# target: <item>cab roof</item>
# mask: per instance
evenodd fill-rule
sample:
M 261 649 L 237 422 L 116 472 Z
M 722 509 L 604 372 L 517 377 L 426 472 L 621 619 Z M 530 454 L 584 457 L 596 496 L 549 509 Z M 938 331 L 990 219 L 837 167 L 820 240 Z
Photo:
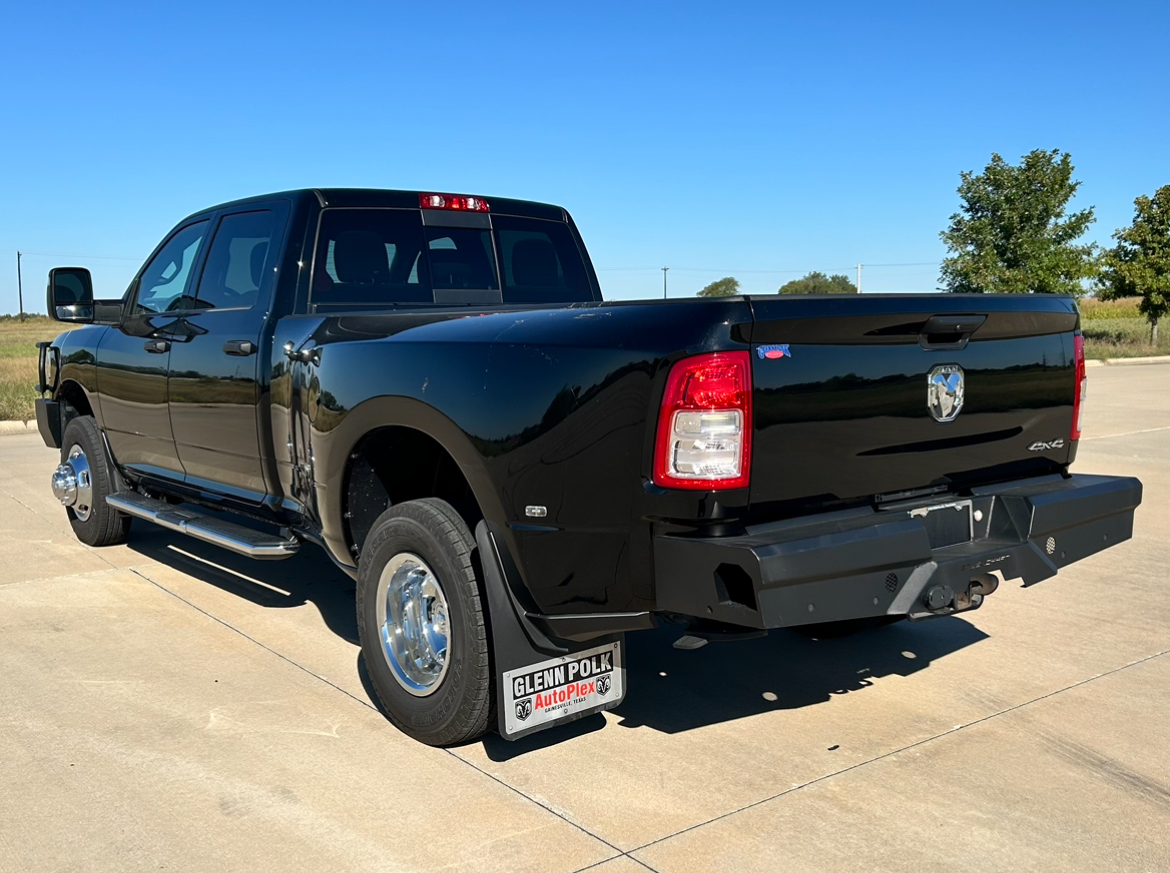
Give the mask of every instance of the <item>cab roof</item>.
M 322 207 L 343 207 L 420 208 L 420 195 L 448 192 L 362 188 L 307 188 L 254 196 L 216 205 L 200 211 L 208 212 L 229 207 L 279 199 L 287 199 L 296 202 L 312 198 Z M 566 221 L 569 217 L 562 207 L 544 203 L 490 196 L 483 196 L 491 213 Z

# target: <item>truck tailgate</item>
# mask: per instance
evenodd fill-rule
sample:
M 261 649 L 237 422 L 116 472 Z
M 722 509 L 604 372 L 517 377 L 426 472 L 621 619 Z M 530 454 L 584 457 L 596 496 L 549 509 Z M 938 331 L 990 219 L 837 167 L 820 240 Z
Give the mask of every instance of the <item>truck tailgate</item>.
M 1079 318 L 1072 299 L 1037 295 L 844 295 L 832 297 L 751 298 L 754 426 L 751 479 L 752 510 L 792 512 L 933 487 L 949 490 L 1001 480 L 1056 472 L 1070 460 L 1075 374 L 1074 332 Z M 929 380 L 936 377 L 936 409 L 928 408 Z M 962 406 L 954 411 L 961 382 Z

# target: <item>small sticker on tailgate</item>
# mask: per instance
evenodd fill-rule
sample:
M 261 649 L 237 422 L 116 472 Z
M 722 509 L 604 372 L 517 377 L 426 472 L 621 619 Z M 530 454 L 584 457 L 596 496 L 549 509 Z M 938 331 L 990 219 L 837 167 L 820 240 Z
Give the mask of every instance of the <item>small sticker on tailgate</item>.
M 624 694 L 620 643 L 613 643 L 504 672 L 503 678 L 506 731 L 509 735 L 534 728 L 565 717 L 592 711 L 621 700 Z

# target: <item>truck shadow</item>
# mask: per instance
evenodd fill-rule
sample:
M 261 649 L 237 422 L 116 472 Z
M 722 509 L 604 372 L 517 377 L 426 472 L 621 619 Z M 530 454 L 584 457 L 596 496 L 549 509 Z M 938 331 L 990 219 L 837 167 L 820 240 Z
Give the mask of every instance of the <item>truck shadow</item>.
M 627 636 L 629 694 L 616 712 L 625 727 L 647 727 L 672 733 L 773 710 L 801 708 L 825 702 L 836 696 L 862 691 L 878 679 L 890 676 L 908 676 L 928 667 L 933 661 L 985 639 L 987 635 L 961 618 L 947 617 L 916 623 L 906 621 L 836 639 L 813 639 L 785 630 L 772 631 L 768 637 L 736 643 L 713 643 L 696 651 L 679 651 L 670 646 L 679 630 L 666 628 L 648 634 Z
M 838 639 L 813 640 L 786 630 L 774 630 L 765 638 L 736 642 L 712 643 L 696 651 L 678 651 L 671 646 L 682 630 L 672 627 L 626 635 L 628 696 L 613 713 L 624 728 L 646 727 L 666 733 L 676 733 L 776 710 L 795 709 L 822 704 L 837 696 L 864 691 L 879 679 L 891 676 L 908 676 L 929 666 L 934 661 L 987 638 L 987 634 L 960 618 L 946 617 L 918 623 L 904 622 Z M 491 735 L 483 740 L 485 752 L 494 761 L 505 761 L 544 747 L 568 741 L 606 726 L 604 717 L 596 715 L 513 742 Z
M 355 608 L 355 582 L 333 564 L 322 549 L 307 544 L 293 557 L 278 561 L 257 561 L 146 523 L 135 522 L 127 544 L 130 549 L 187 575 L 265 608 L 288 609 L 310 603 L 316 607 L 328 628 L 342 639 L 357 645 L 358 635 Z
M 672 626 L 626 635 L 627 697 L 613 713 L 618 720 L 614 728 L 646 727 L 666 733 L 676 733 L 771 711 L 816 706 L 844 694 L 862 692 L 881 677 L 908 676 L 929 666 L 936 660 L 985 639 L 987 635 L 961 618 L 949 617 L 918 623 L 904 622 L 838 639 L 813 640 L 786 630 L 776 630 L 764 638 L 735 642 L 712 643 L 697 651 L 680 651 L 671 646 L 682 630 Z M 261 563 L 150 525 L 136 524 L 128 543 L 131 549 L 168 567 L 265 608 L 284 609 L 313 604 L 332 633 L 356 645 L 357 629 L 354 606 L 355 583 L 332 563 L 321 549 L 307 546 L 289 560 Z M 599 730 L 608 722 L 599 714 L 511 743 L 492 733 L 481 741 L 489 759 L 504 761 Z M 359 655 L 356 668 L 372 704 L 380 709 Z

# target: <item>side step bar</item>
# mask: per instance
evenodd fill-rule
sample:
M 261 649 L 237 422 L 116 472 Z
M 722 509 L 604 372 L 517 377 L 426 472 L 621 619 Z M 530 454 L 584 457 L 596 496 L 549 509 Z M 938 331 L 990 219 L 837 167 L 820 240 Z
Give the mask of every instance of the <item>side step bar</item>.
M 275 560 L 291 557 L 298 551 L 301 542 L 294 538 L 284 539 L 144 496 L 132 491 L 124 491 L 106 497 L 108 505 L 131 516 L 155 523 L 161 526 L 254 559 Z

